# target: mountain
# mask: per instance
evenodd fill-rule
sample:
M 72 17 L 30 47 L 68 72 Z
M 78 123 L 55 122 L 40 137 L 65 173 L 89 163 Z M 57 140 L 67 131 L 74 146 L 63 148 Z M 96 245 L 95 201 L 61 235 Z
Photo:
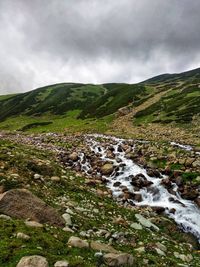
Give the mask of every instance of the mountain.
M 174 121 L 180 123 L 187 123 L 192 121 L 196 116 L 200 114 L 200 68 L 193 70 L 189 71 L 178 74 L 166 74 L 155 77 L 145 81 L 143 84 L 155 87 L 159 91 L 164 91 L 167 93 L 162 96 L 160 100 L 144 109 L 138 112 L 135 117 L 141 121 L 152 122 L 161 122 L 168 123 Z
M 191 122 L 200 112 L 200 68 L 193 70 L 177 74 L 165 74 L 157 76 L 137 84 L 112 83 L 99 85 L 75 83 L 64 83 L 51 85 L 40 88 L 24 93 L 5 96 L 0 96 L 0 128 L 10 128 L 9 124 L 14 119 L 25 121 L 18 124 L 24 126 L 31 124 L 30 129 L 33 126 L 40 126 L 54 123 L 54 120 L 70 118 L 78 119 L 79 121 L 86 120 L 103 120 L 109 116 L 110 120 L 114 119 L 114 115 L 121 107 L 127 107 L 139 110 L 134 116 L 134 123 L 159 122 L 166 123 L 171 122 L 186 123 Z M 151 99 L 154 99 L 157 94 L 161 94 L 161 97 L 151 103 Z M 141 106 L 142 104 L 142 108 L 136 109 Z M 144 104 L 148 101 L 148 105 Z

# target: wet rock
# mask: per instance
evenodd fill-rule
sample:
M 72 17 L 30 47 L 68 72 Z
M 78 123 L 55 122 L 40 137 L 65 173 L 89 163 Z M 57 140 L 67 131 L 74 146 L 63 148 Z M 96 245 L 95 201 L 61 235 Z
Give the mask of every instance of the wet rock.
M 133 199 L 137 202 L 141 202 L 142 200 L 142 195 L 140 194 L 133 194 L 132 200 Z
M 165 208 L 164 207 L 156 206 L 155 207 L 151 207 L 153 211 L 154 211 L 158 214 L 162 214 L 165 210 Z
M 108 266 L 112 267 L 127 266 L 133 266 L 134 263 L 134 259 L 132 255 L 125 253 L 118 254 L 110 253 L 109 253 L 104 255 L 104 260 L 107 265 Z
M 141 188 L 151 186 L 149 185 L 153 184 L 152 182 L 147 180 L 145 176 L 143 174 L 139 174 L 135 176 L 132 178 L 131 185 L 132 183 L 132 185 L 137 187 L 141 189 Z
M 103 175 L 109 175 L 113 172 L 114 168 L 113 164 L 111 163 L 107 163 L 103 165 L 100 170 Z
M 161 184 L 165 186 L 167 188 L 171 188 L 172 184 L 169 178 L 165 178 L 164 180 L 163 178 Z
M 154 169 L 147 169 L 147 175 L 151 177 L 153 177 L 160 178 L 161 176 L 160 172 L 158 170 Z
M 195 202 L 200 209 L 200 197 L 199 197 L 195 199 Z
M 68 242 L 68 246 L 80 248 L 89 248 L 89 244 L 88 242 L 77 237 L 72 236 L 72 237 L 69 238 Z
M 121 184 L 121 182 L 116 182 L 112 185 L 115 187 L 119 187 Z
M 55 209 L 49 206 L 44 202 L 40 199 L 35 196 L 29 191 L 25 189 L 12 189 L 2 194 L 0 200 L 0 212 L 1 212 L 9 216 L 20 219 L 28 219 L 39 222 L 40 223 L 47 223 L 51 225 L 60 226 L 64 226 L 64 221 L 63 219 L 58 213 Z
M 49 265 L 46 259 L 47 258 L 41 257 L 43 256 L 34 255 L 32 256 L 28 256 L 22 257 L 20 261 L 19 262 L 16 267 L 49 267 Z

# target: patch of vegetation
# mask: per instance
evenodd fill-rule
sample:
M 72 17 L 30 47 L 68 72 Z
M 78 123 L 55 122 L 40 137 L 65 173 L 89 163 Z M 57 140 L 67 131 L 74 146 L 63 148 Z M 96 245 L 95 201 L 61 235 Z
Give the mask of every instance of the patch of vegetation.
M 44 126 L 54 123 L 52 122 L 34 122 L 36 123 L 31 123 L 24 126 L 20 129 L 18 130 L 22 131 L 26 131 L 32 128 L 39 127 L 40 126 Z

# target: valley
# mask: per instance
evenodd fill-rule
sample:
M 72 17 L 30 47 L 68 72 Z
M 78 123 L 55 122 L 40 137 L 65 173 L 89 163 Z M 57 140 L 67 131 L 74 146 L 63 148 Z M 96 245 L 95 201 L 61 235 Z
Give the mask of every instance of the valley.
M 67 266 L 92 266 L 187 266 L 198 267 L 200 259 L 199 249 L 200 229 L 200 102 L 200 68 L 180 74 L 165 74 L 137 84 L 104 84 L 100 85 L 65 83 L 48 86 L 24 93 L 0 97 L 0 219 L 1 225 L 0 266 L 14 267 L 23 257 L 31 255 L 41 255 L 41 261 L 48 261 L 49 266 L 54 266 L 61 261 L 66 261 Z M 44 204 L 47 210 L 43 216 Z M 15 200 L 9 199 L 9 193 Z M 24 203 L 29 203 L 28 210 Z

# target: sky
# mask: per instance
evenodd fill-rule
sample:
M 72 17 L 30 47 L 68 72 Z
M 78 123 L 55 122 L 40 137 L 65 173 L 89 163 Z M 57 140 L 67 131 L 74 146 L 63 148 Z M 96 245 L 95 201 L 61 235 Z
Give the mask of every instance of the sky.
M 200 67 L 200 0 L 194 0 L 116 0 L 12 0 L 0 0 L 0 94 L 5 94 L 29 91 L 35 88 L 51 84 L 62 82 L 102 83 L 117 82 L 135 83 L 163 73 L 175 73 Z

